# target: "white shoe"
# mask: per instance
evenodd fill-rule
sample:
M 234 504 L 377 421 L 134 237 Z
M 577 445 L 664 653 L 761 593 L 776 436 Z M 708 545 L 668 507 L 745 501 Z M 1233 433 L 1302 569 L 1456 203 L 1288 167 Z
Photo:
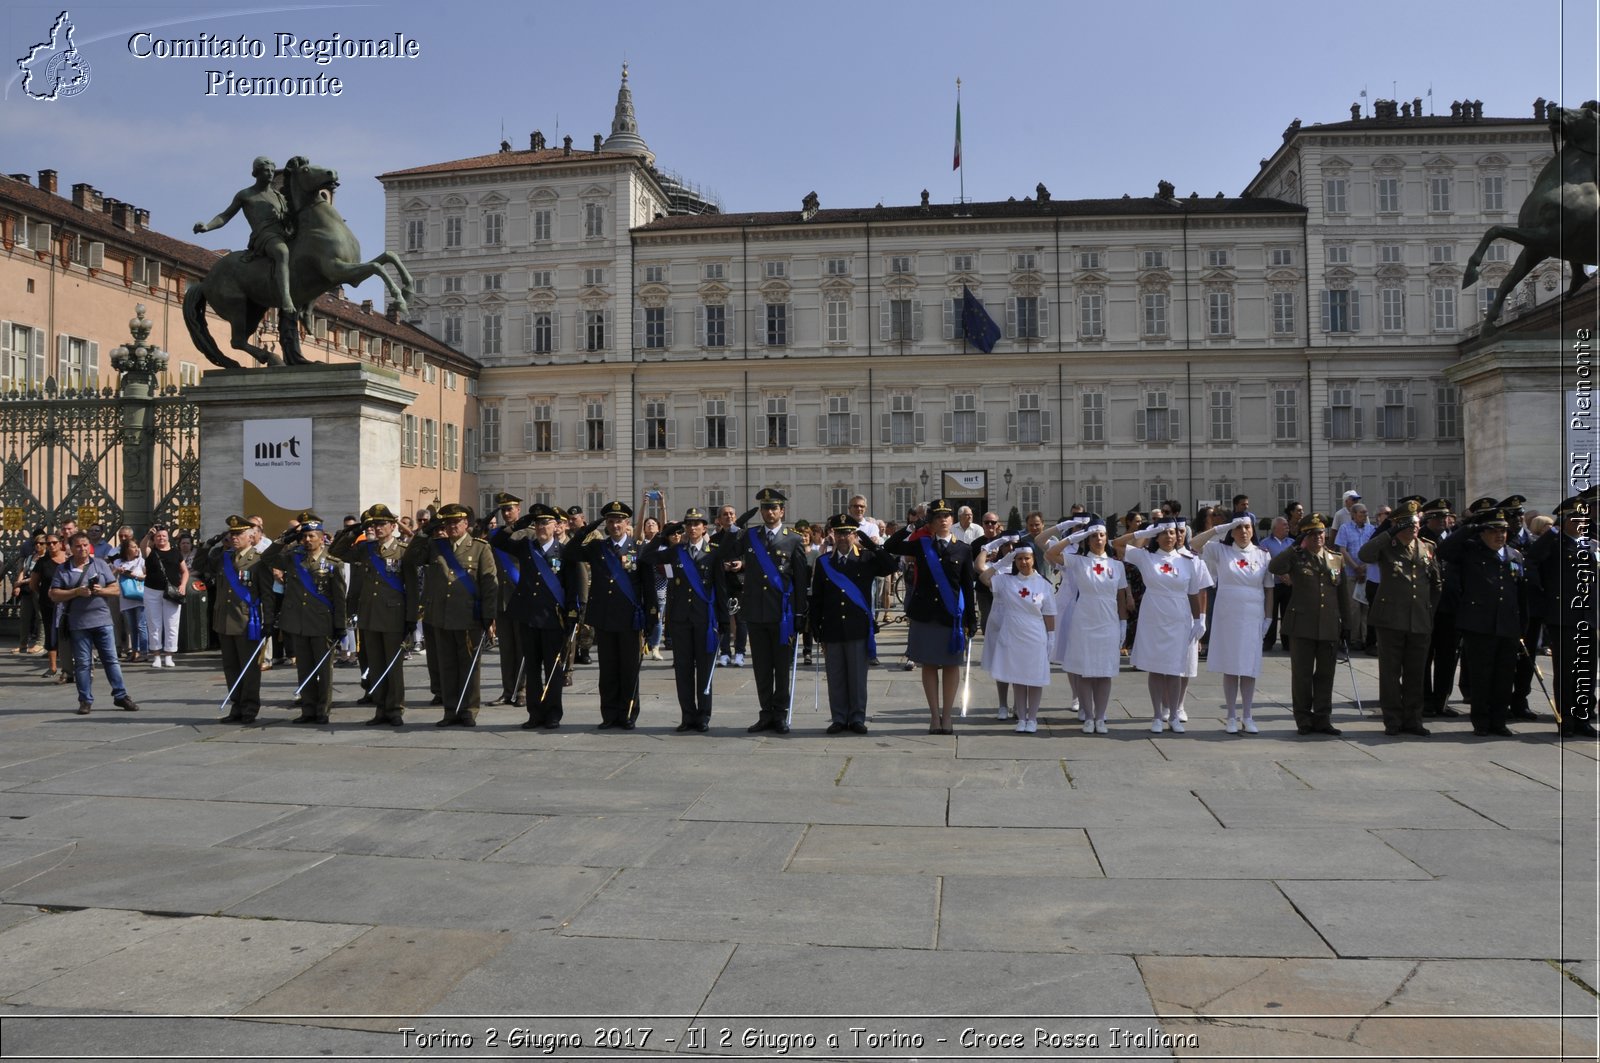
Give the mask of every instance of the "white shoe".
M 1259 734 L 1258 729 L 1255 723 L 1251 717 L 1247 716 L 1243 718 L 1242 727 L 1243 733 L 1254 734 Z
M 995 716 L 996 720 L 1003 721 L 1010 719 L 1010 715 L 1007 706 L 1002 705 L 998 709 Z
M 1155 734 L 1161 734 L 1164 729 L 1164 721 L 1158 716 L 1153 719 L 1150 730 Z
M 172 656 L 168 654 L 165 658 L 165 667 L 169 668 L 173 668 L 176 666 Z
M 722 667 L 727 667 L 730 663 L 730 657 L 726 654 L 722 654 L 718 660 L 718 665 Z
M 1093 720 L 1086 720 L 1082 726 L 1082 732 L 1085 734 L 1095 734 L 1095 724 Z
M 158 668 L 167 666 L 164 658 L 160 655 L 154 655 L 151 660 L 151 666 Z
M 1103 735 L 1108 733 L 1108 727 L 1105 719 L 1097 719 L 1094 723 L 1095 733 Z
M 1181 704 L 1177 711 L 1176 718 L 1178 722 L 1187 722 L 1188 718 L 1186 710 Z
M 1183 721 L 1180 719 L 1176 719 L 1171 722 L 1170 727 L 1173 733 L 1180 734 L 1186 733 Z
M 1238 725 L 1234 716 L 1229 716 L 1225 723 L 1225 732 L 1229 734 L 1234 734 L 1238 732 Z
M 1015 733 L 1028 733 L 1028 725 L 1027 721 L 1019 720 L 1014 729 Z
M 1037 733 L 1038 727 L 1038 723 L 1036 719 L 1028 721 L 1028 733 Z
M 743 653 L 739 653 L 734 656 L 732 663 L 732 667 L 743 667 L 745 664 L 745 656 Z

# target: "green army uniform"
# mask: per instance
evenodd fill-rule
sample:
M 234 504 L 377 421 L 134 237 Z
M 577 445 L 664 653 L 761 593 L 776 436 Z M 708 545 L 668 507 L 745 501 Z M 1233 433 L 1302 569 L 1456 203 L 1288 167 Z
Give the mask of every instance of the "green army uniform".
M 334 555 L 350 565 L 350 584 L 347 600 L 348 611 L 356 617 L 356 627 L 367 654 L 369 693 L 375 712 L 368 724 L 402 725 L 405 711 L 404 645 L 411 628 L 404 560 L 406 548 L 397 535 L 392 535 L 380 542 L 343 537 L 329 548 Z
M 432 628 L 428 651 L 438 662 L 444 713 L 440 725 L 474 726 L 480 703 L 481 662 L 474 668 L 474 659 L 499 595 L 496 562 L 490 545 L 466 533 L 455 539 L 415 536 L 406 553 L 407 568 L 416 560 L 422 569 L 420 590 L 413 585 L 407 616 L 414 620 L 420 613 Z M 460 578 L 442 554 L 449 549 L 466 580 Z
M 256 660 L 262 639 L 270 633 L 274 619 L 271 566 L 263 563 L 263 556 L 253 546 L 235 550 L 219 544 L 207 552 L 199 568 L 213 588 L 212 628 L 219 640 L 226 684 L 233 692 L 227 714 L 221 722 L 251 723 L 260 712 L 261 670 Z M 252 638 L 252 608 L 256 619 Z
M 1330 551 L 1311 552 L 1298 545 L 1281 550 L 1267 566 L 1272 574 L 1289 576 L 1291 593 L 1282 628 L 1290 642 L 1292 709 L 1300 733 L 1330 732 L 1333 683 L 1340 635 L 1348 609 L 1336 572 L 1329 562 Z
M 305 547 L 277 541 L 263 553 L 262 560 L 283 572 L 284 595 L 278 618 L 278 629 L 288 637 L 301 689 L 300 700 L 301 713 L 294 722 L 327 723 L 331 709 L 333 668 L 329 649 L 341 636 L 346 623 L 346 584 L 339 564 L 325 548 L 309 555 Z
M 1380 702 L 1386 733 L 1428 734 L 1421 721 L 1424 707 L 1424 680 L 1436 609 L 1442 586 L 1442 576 L 1432 544 L 1417 534 L 1405 546 L 1396 541 L 1392 531 L 1381 531 L 1359 549 L 1360 561 L 1377 566 L 1381 575 L 1375 600 L 1369 606 L 1368 621 L 1378 632 Z

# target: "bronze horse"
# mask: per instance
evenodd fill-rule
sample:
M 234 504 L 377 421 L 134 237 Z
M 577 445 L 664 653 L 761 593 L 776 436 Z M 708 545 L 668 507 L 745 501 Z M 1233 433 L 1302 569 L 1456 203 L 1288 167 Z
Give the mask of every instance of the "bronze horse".
M 284 359 L 250 341 L 274 301 L 268 258 L 235 250 L 216 263 L 201 282 L 190 286 L 184 298 L 183 316 L 193 342 L 212 364 L 235 369 L 239 364 L 223 353 L 208 330 L 205 314 L 208 306 L 231 326 L 231 348 L 250 354 L 262 365 L 304 364 L 308 361 L 301 352 L 299 330 L 309 316 L 314 300 L 341 285 L 355 285 L 373 276 L 381 278 L 395 306 L 403 311 L 413 291 L 413 279 L 399 258 L 387 249 L 371 261 L 362 261 L 358 240 L 333 206 L 333 190 L 338 186 L 338 172 L 313 165 L 301 156 L 288 161 L 283 174 L 293 233 L 290 243 L 291 298 L 297 312 L 292 316 L 280 313 L 279 330 Z M 382 266 L 392 264 L 401 281 L 398 287 Z
M 1567 295 L 1576 293 L 1589 279 L 1584 267 L 1597 263 L 1597 245 L 1600 241 L 1600 192 L 1597 188 L 1597 143 L 1600 139 L 1600 103 L 1591 100 L 1576 110 L 1552 106 L 1548 111 L 1551 129 L 1563 142 L 1556 155 L 1539 174 L 1519 213 L 1516 226 L 1496 225 L 1489 228 L 1468 261 L 1463 280 L 1464 289 L 1478 281 L 1480 263 L 1493 240 L 1504 238 L 1523 245 L 1523 250 L 1500 285 L 1485 318 L 1484 331 L 1491 330 L 1509 294 L 1546 257 L 1566 261 L 1573 277 Z

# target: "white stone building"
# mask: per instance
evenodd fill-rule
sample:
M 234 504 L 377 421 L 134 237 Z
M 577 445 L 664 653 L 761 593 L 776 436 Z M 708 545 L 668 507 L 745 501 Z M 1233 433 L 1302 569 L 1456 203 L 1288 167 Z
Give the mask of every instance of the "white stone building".
M 859 489 L 885 517 L 935 494 L 1056 515 L 1076 501 L 1102 513 L 1249 493 L 1258 512 L 1274 512 L 1292 498 L 1325 509 L 1351 484 L 1375 500 L 1422 492 L 1464 501 L 1462 422 L 1458 393 L 1444 373 L 1480 316 L 1481 292 L 1459 289 L 1462 266 L 1487 225 L 1513 217 L 1551 146 L 1542 120 L 1481 118 L 1470 104 L 1453 117 L 1412 117 L 1409 107 L 1380 102 L 1373 117 L 1290 129 L 1240 198 L 1182 198 L 1164 181 L 1154 197 L 1054 201 L 1042 184 L 1020 201 L 832 209 L 807 195 L 794 210 L 716 213 L 687 186 L 659 172 L 637 128 L 625 72 L 611 137 L 585 150 L 543 144 L 385 174 L 389 245 L 401 247 L 423 286 L 414 309 L 423 328 L 483 362 L 481 488 L 564 505 L 664 490 L 670 511 L 728 501 L 743 508 L 761 485 L 789 492 L 792 517 L 825 517 Z M 971 289 L 1005 332 L 990 356 L 963 343 L 962 288 Z M 1530 281 L 1528 299 L 1551 297 L 1560 271 L 1552 264 Z M 1507 256 L 1496 247 L 1482 288 L 1499 282 Z

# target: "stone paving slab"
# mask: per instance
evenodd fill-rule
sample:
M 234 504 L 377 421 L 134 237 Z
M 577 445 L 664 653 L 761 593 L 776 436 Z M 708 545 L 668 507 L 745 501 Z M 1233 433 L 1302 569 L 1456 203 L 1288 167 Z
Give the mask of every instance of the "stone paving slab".
M 841 786 L 984 788 L 1019 789 L 1067 789 L 1070 785 L 1060 760 L 998 761 L 992 760 L 890 757 L 863 755 L 850 758 L 848 767 L 838 779 Z
M 62 740 L 18 737 L 13 735 L 0 744 L 0 768 L 7 768 L 44 758 L 82 750 L 83 743 Z
M 149 912 L 214 913 L 328 859 L 322 855 L 145 844 L 128 845 L 95 839 L 78 842 L 56 858 L 53 866 L 19 883 L 5 885 L 0 894 L 7 902 L 57 906 L 124 908 Z
M 1282 881 L 1280 888 L 1341 957 L 1362 957 L 1555 959 L 1578 958 L 1593 944 L 1594 915 L 1568 909 L 1568 924 L 1563 928 L 1557 893 L 1509 882 L 1441 879 L 1429 882 L 1320 882 Z
M 85 1016 L 67 1013 L 59 1017 L 7 1017 L 5 1021 L 7 1055 L 60 1059 L 117 1058 L 164 1060 L 173 1058 L 174 1046 L 182 1046 L 183 1058 L 225 1059 L 230 1063 L 270 1063 L 288 1058 L 357 1060 L 368 1056 L 390 1059 L 421 1058 L 396 1054 L 402 1042 L 398 1034 L 334 1030 L 307 1026 L 214 1018 Z
M 758 758 L 668 750 L 647 753 L 618 768 L 607 776 L 608 780 L 631 785 L 647 783 L 695 780 L 708 784 L 733 780 L 759 787 L 799 787 L 830 786 L 844 773 L 848 758 L 842 755 L 813 752 L 802 748 L 793 748 L 786 756 L 763 756 Z
M 757 788 L 740 782 L 709 785 L 699 800 L 683 814 L 683 819 L 724 820 L 773 823 L 816 823 L 935 826 L 945 823 L 948 790 L 934 787 L 853 787 L 833 786 L 803 790 Z
M 1557 791 L 1535 792 L 1516 792 L 1484 789 L 1466 790 L 1454 790 L 1448 795 L 1451 800 L 1481 816 L 1491 824 L 1513 829 L 1537 829 L 1592 830 L 1596 820 L 1595 804 L 1581 795 L 1563 794 Z M 1406 824 L 1380 824 L 1399 827 Z
M 1198 789 L 1195 794 L 1226 828 L 1323 828 L 1343 826 L 1365 828 L 1398 827 L 1424 822 L 1431 829 L 1465 828 L 1480 829 L 1493 825 L 1484 818 L 1446 795 L 1424 791 L 1264 791 Z
M 0 791 L 0 836 L 15 836 L 21 832 L 7 827 L 20 827 L 33 817 L 70 808 L 94 800 L 94 798 L 71 795 L 40 794 L 17 791 Z
M 227 914 L 281 919 L 298 918 L 334 923 L 492 930 L 547 929 L 564 924 L 614 873 L 611 869 L 542 867 L 534 874 L 519 866 L 487 863 L 341 855 L 328 858 L 298 874 L 227 907 Z
M 494 777 L 442 805 L 447 810 L 504 812 L 537 815 L 596 815 L 600 814 L 681 815 L 702 795 L 706 785 L 699 782 L 676 783 L 668 782 L 631 785 L 597 781 L 587 782 L 519 776 Z
M 1554 883 L 1561 880 L 1564 866 L 1567 880 L 1595 882 L 1596 859 L 1593 833 L 1552 830 L 1508 830 L 1496 828 L 1482 831 L 1440 831 L 1424 829 L 1377 830 L 1371 833 L 1435 876 L 1454 879 L 1487 880 L 1523 879 L 1532 882 Z
M 539 817 L 491 813 L 416 811 L 407 809 L 355 808 L 334 806 L 291 811 L 271 823 L 226 839 L 230 847 L 320 852 L 359 855 L 481 861 L 539 822 Z
M 1545 963 L 1524 961 L 1444 961 L 1277 959 L 1139 956 L 1138 964 L 1167 1031 L 1192 1033 L 1200 1041 L 1198 1056 L 1244 1058 L 1291 1053 L 1302 1058 L 1356 1054 L 1363 1059 L 1389 1056 L 1416 1058 L 1558 1058 L 1564 1050 L 1574 1059 L 1594 1056 L 1594 1023 L 1534 1017 L 1591 1012 L 1594 1000 Z M 1185 1022 L 1184 1016 L 1228 1017 Z
M 1130 787 L 1106 791 L 1030 792 L 1025 795 L 999 790 L 962 789 L 950 793 L 949 825 L 967 827 L 1116 827 L 1205 829 L 1217 826 L 1217 819 L 1192 795 L 1181 792 L 1163 795 L 1158 801 Z
M 6 890 L 31 878 L 49 871 L 71 855 L 75 848 L 75 843 L 63 840 L 16 838 L 0 838 L 0 896 Z
M 8 997 L 9 1002 L 165 1014 L 213 1014 L 235 1012 L 306 969 L 362 933 L 364 928 L 295 920 L 251 921 L 210 917 L 175 919 L 167 929 Z
M 620 750 L 591 750 L 579 748 L 520 748 L 427 750 L 417 745 L 405 751 L 423 756 L 417 768 L 433 775 L 524 776 L 551 779 L 606 779 L 620 769 L 640 759 L 643 753 Z
M 449 775 L 426 775 L 416 772 L 367 773 L 355 770 L 345 772 L 280 770 L 265 778 L 255 778 L 223 793 L 223 799 L 230 801 L 276 802 L 297 805 L 328 805 L 399 809 L 433 809 L 488 781 L 487 776 Z
M 933 947 L 939 893 L 936 881 L 926 876 L 801 875 L 696 869 L 629 868 L 622 871 L 562 932 L 566 935 L 671 940 L 782 943 L 928 949 Z M 720 898 L 717 904 L 706 904 L 709 897 Z
M 234 803 L 219 801 L 198 802 L 163 799 L 103 797 L 75 801 L 66 807 L 41 811 L 23 820 L 0 820 L 0 835 L 60 839 L 97 839 L 128 844 L 143 842 L 172 845 L 206 847 L 279 818 L 293 809 L 282 805 Z
M 293 1015 L 310 1024 L 388 1032 L 411 1021 L 373 1016 L 422 1016 L 438 1011 L 482 1012 L 480 1000 L 457 1010 L 442 1003 L 462 979 L 494 960 L 514 938 L 501 932 L 417 927 L 343 927 L 356 935 L 348 943 L 284 982 L 241 1010 L 246 1015 Z
M 0 904 L 0 933 L 19 924 L 46 915 L 46 911 L 35 906 L 4 904 Z
M 334 745 L 306 746 L 250 744 L 240 744 L 237 755 L 227 761 L 228 766 L 248 771 L 295 772 L 318 772 L 392 774 L 402 773 L 441 774 L 423 766 L 438 755 L 428 750 L 373 747 L 351 747 Z
M 1070 879 L 1053 883 L 1030 879 L 1019 889 L 1012 878 L 996 876 L 945 877 L 941 898 L 938 947 L 942 950 L 1108 954 L 1216 955 L 1329 956 L 1328 946 L 1273 886 L 1267 883 L 1186 880 Z
M 1523 753 L 1493 757 L 1493 763 L 1506 769 L 1523 775 L 1580 799 L 1582 795 L 1590 795 L 1590 801 L 1600 786 L 1600 773 L 1594 761 L 1571 752 L 1562 752 L 1562 747 L 1552 744 L 1550 753 L 1540 756 Z
M 106 764 L 51 778 L 25 787 L 29 792 L 103 796 L 191 799 L 215 799 L 230 791 L 258 782 L 265 782 L 269 788 L 273 785 L 274 774 L 265 770 L 247 772 L 224 766 L 196 766 L 173 765 L 153 769 L 142 764 L 122 762 Z M 288 800 L 280 792 L 279 800 Z
M 1185 760 L 1130 763 L 1125 761 L 1067 759 L 1064 764 L 1075 789 L 1100 791 L 1125 787 L 1189 790 L 1202 789 L 1305 790 L 1308 786 L 1271 759 L 1207 760 L 1189 758 Z
M 439 1014 L 523 1014 L 616 1016 L 693 1015 L 723 974 L 734 946 L 726 942 L 627 940 L 523 932 L 509 935 L 502 948 L 466 976 L 432 1009 Z
M 1017 876 L 1103 877 L 1100 864 L 1082 829 L 1040 830 L 996 828 L 947 828 L 817 825 L 808 829 L 787 870 L 795 872 L 822 873 L 954 875 L 979 875 L 999 872 Z
M 776 872 L 784 869 L 806 829 L 802 825 L 731 822 L 687 822 L 666 817 L 610 816 L 564 816 L 545 819 L 489 857 L 492 861 L 523 864 L 605 867 L 695 867 Z
M 1412 764 L 1399 771 L 1391 764 L 1371 763 L 1323 762 L 1308 756 L 1298 756 L 1280 761 L 1283 768 L 1315 790 L 1359 791 L 1374 790 L 1394 791 L 1407 790 L 1445 791 L 1491 789 L 1552 795 L 1551 789 L 1543 784 L 1487 761 L 1464 761 L 1445 764 Z
M 1240 828 L 1126 830 L 1093 828 L 1087 832 L 1108 879 L 1380 879 L 1430 879 L 1429 872 L 1367 831 L 1354 828 L 1300 829 Z M 1455 839 L 1460 832 L 1420 832 Z
M 0 951 L 7 959 L 0 968 L 0 998 L 7 999 L 96 960 L 171 930 L 183 920 L 135 912 L 90 908 L 77 911 L 45 913 L 0 932 Z M 35 907 L 22 910 L 39 913 Z

